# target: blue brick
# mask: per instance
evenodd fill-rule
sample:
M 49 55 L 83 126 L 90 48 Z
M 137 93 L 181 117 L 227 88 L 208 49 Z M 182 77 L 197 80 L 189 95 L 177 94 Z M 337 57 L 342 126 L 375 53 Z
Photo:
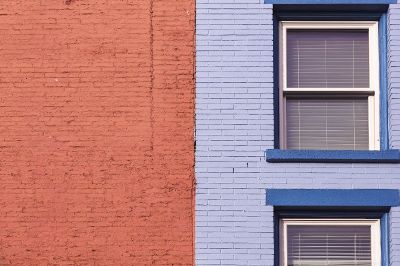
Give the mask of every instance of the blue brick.
M 293 163 L 274 164 L 265 162 L 264 151 L 273 147 L 274 132 L 273 125 L 273 70 L 272 5 L 266 5 L 263 0 L 197 0 L 197 33 L 196 122 L 196 146 L 196 179 L 197 185 L 196 210 L 198 214 L 196 220 L 196 241 L 196 265 L 274 265 L 273 212 L 272 207 L 265 205 L 265 188 L 381 188 L 400 189 L 400 166 L 395 164 L 333 164 L 313 163 L 309 164 Z M 388 16 L 389 20 L 388 74 L 389 94 L 389 125 L 390 147 L 400 149 L 400 5 L 391 5 Z M 390 215 L 390 249 L 391 265 L 400 265 L 400 208 L 392 208 Z M 221 232 L 215 237 L 212 232 Z

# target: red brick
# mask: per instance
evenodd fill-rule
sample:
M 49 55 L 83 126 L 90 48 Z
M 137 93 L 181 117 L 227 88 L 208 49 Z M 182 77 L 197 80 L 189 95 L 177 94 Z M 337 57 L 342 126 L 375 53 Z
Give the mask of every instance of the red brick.
M 38 0 L 3 1 L 0 5 L 0 253 L 0 265 L 192 265 L 194 258 L 193 241 L 194 139 L 194 0 L 129 0 L 117 1 L 95 0 L 50 1 Z

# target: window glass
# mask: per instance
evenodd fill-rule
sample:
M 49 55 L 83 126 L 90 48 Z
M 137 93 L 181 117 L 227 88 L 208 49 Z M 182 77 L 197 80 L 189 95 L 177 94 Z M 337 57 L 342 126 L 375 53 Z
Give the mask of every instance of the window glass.
M 347 30 L 349 29 L 336 30 L 322 29 L 324 30 L 304 29 L 297 30 L 291 29 L 287 31 L 287 88 L 369 88 L 369 37 L 368 30 L 363 29 L 359 30 Z
M 320 97 L 288 97 L 286 101 L 286 123 L 287 149 L 314 149 L 337 150 L 368 150 L 369 145 L 368 102 L 368 97 L 350 97 L 346 98 L 342 97 Z
M 361 266 L 371 266 L 371 227 L 367 225 L 289 225 L 287 228 L 287 248 L 288 266 L 320 266 L 324 265 L 341 266 L 352 266 L 356 265 Z

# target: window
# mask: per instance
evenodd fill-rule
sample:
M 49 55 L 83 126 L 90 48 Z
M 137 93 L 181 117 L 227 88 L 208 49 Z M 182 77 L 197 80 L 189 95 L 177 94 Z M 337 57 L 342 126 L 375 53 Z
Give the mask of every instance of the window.
M 374 21 L 364 21 L 352 22 L 340 21 L 336 22 L 300 21 L 281 21 L 280 26 L 280 144 L 281 149 L 302 150 L 380 150 L 379 115 L 379 65 L 378 22 Z
M 280 266 L 319 266 L 323 265 L 330 266 L 381 266 L 380 227 L 380 219 L 281 219 L 280 224 Z

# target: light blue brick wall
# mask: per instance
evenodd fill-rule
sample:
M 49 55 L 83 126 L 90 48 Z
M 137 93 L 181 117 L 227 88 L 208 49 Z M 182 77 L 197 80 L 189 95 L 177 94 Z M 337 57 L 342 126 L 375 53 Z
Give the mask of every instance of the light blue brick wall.
M 392 164 L 325 164 L 319 163 L 305 164 L 297 163 L 277 164 L 265 162 L 264 151 L 273 147 L 273 93 L 272 6 L 263 4 L 263 0 L 197 0 L 197 22 L 196 129 L 196 265 L 273 265 L 273 209 L 265 204 L 265 188 L 400 188 L 400 165 Z M 389 14 L 390 46 L 389 78 L 390 90 L 389 118 L 390 142 L 391 148 L 400 148 L 400 5 L 392 5 Z M 393 207 L 391 215 L 391 237 L 390 244 L 392 265 L 400 265 L 400 210 Z

